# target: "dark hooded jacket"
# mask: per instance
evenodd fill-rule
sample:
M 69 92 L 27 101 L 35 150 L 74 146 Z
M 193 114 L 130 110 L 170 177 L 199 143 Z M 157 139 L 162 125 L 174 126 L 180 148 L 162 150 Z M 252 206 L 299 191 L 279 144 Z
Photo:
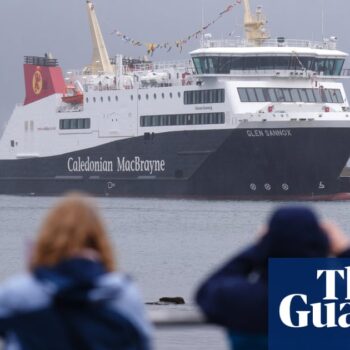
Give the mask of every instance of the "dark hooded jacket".
M 317 219 L 312 211 L 306 208 L 298 207 L 288 207 L 277 210 L 270 219 L 268 232 L 258 242 L 234 257 L 206 280 L 200 287 L 196 295 L 197 302 L 207 317 L 209 321 L 222 325 L 239 335 L 248 336 L 247 338 L 235 337 L 242 346 L 236 346 L 235 349 L 267 349 L 268 305 L 268 257 L 285 258 L 306 258 L 327 257 L 329 253 L 329 245 L 327 237 L 320 227 Z M 350 257 L 350 251 L 345 251 L 341 257 Z M 264 342 L 260 336 L 265 336 L 265 344 L 261 346 Z M 252 345 L 246 345 L 252 340 Z
M 130 350 L 150 350 L 150 326 L 144 315 L 144 308 L 139 295 L 132 281 L 125 275 L 118 273 L 107 273 L 102 265 L 98 262 L 80 258 L 75 258 L 63 262 L 53 268 L 39 268 L 34 273 L 11 279 L 0 288 L 0 334 L 4 339 L 8 348 L 22 350 L 59 350 L 69 350 L 73 349 L 90 350 L 107 350 L 111 349 Z

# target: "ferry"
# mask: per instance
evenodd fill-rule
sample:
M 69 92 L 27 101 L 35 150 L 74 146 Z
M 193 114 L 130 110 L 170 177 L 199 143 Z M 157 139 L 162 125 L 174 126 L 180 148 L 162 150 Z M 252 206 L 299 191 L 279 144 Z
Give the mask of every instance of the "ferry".
M 266 19 L 260 7 L 253 14 L 248 0 L 243 0 L 245 37 L 233 40 L 213 40 L 208 34 L 202 38 L 200 48 L 191 52 L 189 58 L 180 62 L 155 62 L 144 59 L 132 59 L 117 55 L 111 58 L 107 50 L 92 1 L 87 0 L 86 4 L 93 43 L 93 56 L 90 64 L 82 69 L 63 73 L 56 58 L 51 55 L 25 57 L 24 68 L 26 97 L 23 103 L 16 106 L 0 141 L 0 193 L 24 195 L 57 195 L 67 191 L 78 190 L 101 196 L 138 196 L 247 199 L 252 200 L 296 200 L 349 199 L 349 174 L 346 165 L 350 155 L 350 107 L 342 82 L 350 74 L 343 67 L 348 54 L 337 49 L 337 39 L 333 37 L 317 42 L 287 39 L 283 37 L 271 39 L 266 29 Z

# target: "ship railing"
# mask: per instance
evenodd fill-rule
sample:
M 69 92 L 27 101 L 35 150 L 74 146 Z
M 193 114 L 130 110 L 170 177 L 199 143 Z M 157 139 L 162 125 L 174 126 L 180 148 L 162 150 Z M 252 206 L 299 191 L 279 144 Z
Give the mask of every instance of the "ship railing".
M 134 65 L 132 70 L 133 72 L 154 71 L 159 71 L 168 69 L 181 70 L 186 70 L 193 71 L 194 67 L 192 61 L 193 60 L 184 60 L 180 61 L 176 61 L 156 62 L 151 62 L 142 64 L 138 64 Z
M 271 39 L 265 40 L 259 44 L 260 47 L 297 47 L 304 48 L 323 49 L 327 49 L 332 50 L 336 49 L 336 39 L 332 38 L 323 42 L 305 40 L 291 39 L 278 38 L 276 39 Z M 258 46 L 252 42 L 241 38 L 237 39 L 208 40 L 202 40 L 202 47 L 205 48 L 231 47 L 253 47 Z

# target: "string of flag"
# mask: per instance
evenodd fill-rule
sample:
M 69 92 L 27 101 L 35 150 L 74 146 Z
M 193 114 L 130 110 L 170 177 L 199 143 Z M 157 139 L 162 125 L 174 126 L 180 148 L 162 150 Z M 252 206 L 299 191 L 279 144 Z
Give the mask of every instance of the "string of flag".
M 134 39 L 120 31 L 116 29 L 111 32 L 111 34 L 116 36 L 125 42 L 130 44 L 136 47 L 145 47 L 147 50 L 147 54 L 152 55 L 156 50 L 161 49 L 165 49 L 168 53 L 174 48 L 179 49 L 181 53 L 184 45 L 185 45 L 193 39 L 198 39 L 198 37 L 202 36 L 205 31 L 210 27 L 220 20 L 223 16 L 227 14 L 233 10 L 235 6 L 241 4 L 241 0 L 236 0 L 229 5 L 222 11 L 218 14 L 216 18 L 204 25 L 199 29 L 193 33 L 187 36 L 182 39 L 177 40 L 173 42 L 168 41 L 163 43 L 145 43 L 141 41 Z

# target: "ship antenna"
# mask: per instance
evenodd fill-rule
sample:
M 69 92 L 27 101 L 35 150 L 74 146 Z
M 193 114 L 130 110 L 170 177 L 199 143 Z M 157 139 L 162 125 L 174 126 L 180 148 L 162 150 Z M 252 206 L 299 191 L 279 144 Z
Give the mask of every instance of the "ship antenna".
M 257 45 L 261 45 L 265 40 L 270 38 L 270 37 L 266 30 L 266 25 L 267 21 L 265 16 L 263 15 L 261 7 L 258 7 L 254 16 L 253 16 L 251 12 L 249 0 L 243 0 L 244 8 L 244 18 L 245 36 L 248 43 Z
M 92 61 L 91 65 L 87 67 L 87 71 L 91 74 L 109 73 L 111 74 L 115 73 L 111 64 L 105 43 L 99 24 L 96 14 L 95 10 L 94 5 L 91 0 L 86 0 L 87 8 L 90 27 L 93 44 L 93 52 Z

